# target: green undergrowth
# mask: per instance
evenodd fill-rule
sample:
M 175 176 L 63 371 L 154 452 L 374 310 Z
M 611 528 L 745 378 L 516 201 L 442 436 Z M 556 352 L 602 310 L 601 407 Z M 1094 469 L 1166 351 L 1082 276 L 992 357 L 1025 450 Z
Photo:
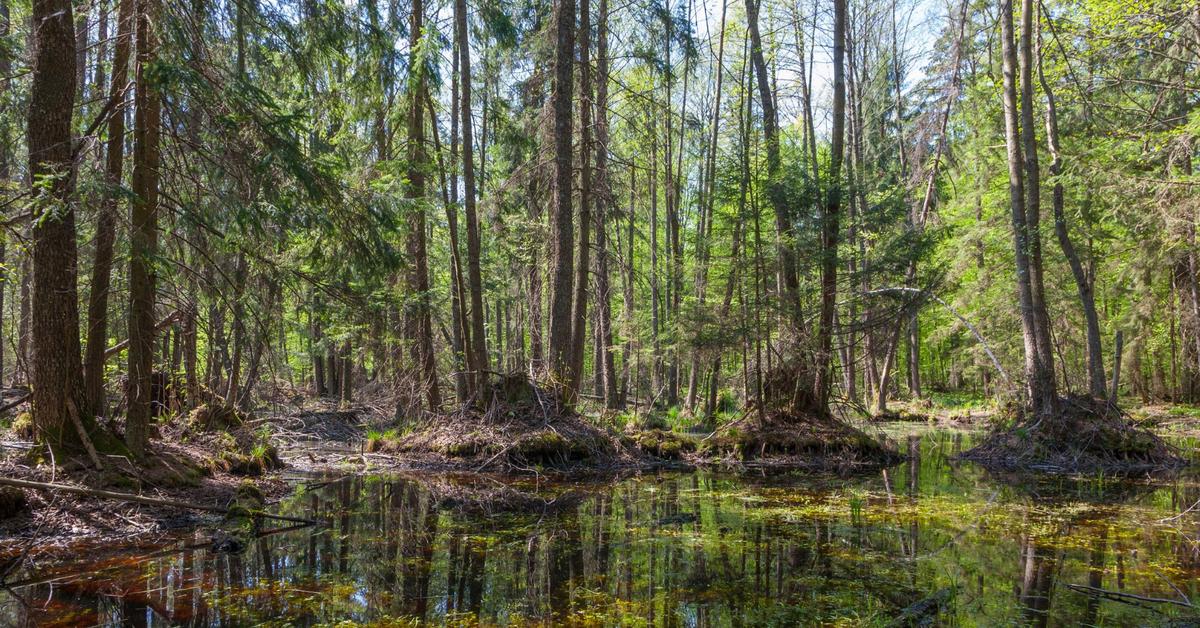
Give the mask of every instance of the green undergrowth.
M 284 467 L 276 447 L 271 441 L 271 432 L 264 426 L 257 430 L 235 434 L 224 433 L 217 436 L 218 450 L 208 461 L 212 470 L 247 476 L 257 476 Z

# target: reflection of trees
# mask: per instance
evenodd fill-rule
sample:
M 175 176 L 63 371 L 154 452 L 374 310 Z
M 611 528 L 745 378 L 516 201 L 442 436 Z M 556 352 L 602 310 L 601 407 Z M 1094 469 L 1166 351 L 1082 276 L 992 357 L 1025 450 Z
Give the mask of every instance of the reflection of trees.
M 56 603 L 85 609 L 100 622 L 134 624 L 152 612 L 184 625 L 241 625 L 284 615 L 298 625 L 320 624 L 348 617 L 356 621 L 383 619 L 555 625 L 605 613 L 604 625 L 635 616 L 653 625 L 800 625 L 837 616 L 887 616 L 945 586 L 947 577 L 963 584 L 955 612 L 968 616 L 1002 607 L 1005 621 L 1019 614 L 1032 624 L 1113 622 L 1113 606 L 1067 591 L 1057 582 L 1120 590 L 1128 584 L 1144 592 L 1143 563 L 1129 550 L 1143 548 L 1187 566 L 1184 542 L 1157 536 L 1135 546 L 1106 530 L 1116 510 L 1092 509 L 1063 522 L 1064 509 L 1031 502 L 1005 501 L 979 520 L 939 526 L 939 518 L 878 523 L 870 517 L 852 518 L 839 510 L 796 516 L 793 484 L 779 482 L 746 492 L 746 480 L 694 473 L 623 482 L 555 512 L 487 514 L 450 508 L 422 482 L 405 479 L 350 479 L 295 497 L 292 507 L 329 525 L 255 540 L 240 557 L 178 547 L 155 562 L 131 563 L 120 576 L 96 578 L 122 587 L 97 592 L 77 583 L 58 583 L 53 590 Z M 948 492 L 936 466 L 945 462 L 909 440 L 909 463 L 890 469 L 887 498 L 899 509 Z M 49 586 L 35 586 L 23 591 L 29 600 L 50 597 Z M 804 502 L 823 499 L 825 494 L 811 491 Z
M 1091 547 L 1089 551 L 1088 570 L 1088 586 L 1098 589 L 1103 588 L 1103 577 L 1105 569 L 1107 544 L 1107 526 L 1100 526 L 1099 533 L 1093 537 Z M 1083 625 L 1096 625 L 1101 599 L 1097 596 L 1089 596 L 1081 623 Z
M 1021 552 L 1021 580 L 1017 589 L 1018 601 L 1022 608 L 1022 614 L 1030 625 L 1039 627 L 1047 625 L 1051 600 L 1057 568 L 1060 560 L 1057 551 L 1045 547 L 1029 535 L 1022 535 L 1020 546 Z

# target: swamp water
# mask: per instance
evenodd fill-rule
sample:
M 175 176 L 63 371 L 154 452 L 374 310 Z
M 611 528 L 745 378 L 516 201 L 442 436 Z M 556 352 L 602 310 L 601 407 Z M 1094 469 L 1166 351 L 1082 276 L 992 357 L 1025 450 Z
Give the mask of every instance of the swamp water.
M 1104 480 L 1019 486 L 1000 483 L 969 463 L 951 461 L 971 444 L 971 434 L 935 431 L 897 438 L 911 458 L 901 465 L 865 477 L 763 476 L 710 473 L 662 473 L 597 484 L 548 485 L 525 479 L 515 488 L 541 496 L 513 513 L 436 506 L 433 496 L 503 489 L 492 478 L 438 479 L 432 485 L 408 476 L 375 476 L 311 482 L 276 507 L 282 513 L 319 519 L 323 525 L 264 535 L 238 554 L 211 552 L 206 534 L 194 533 L 155 548 L 85 547 L 74 562 L 26 568 L 8 578 L 16 586 L 0 592 L 0 625 L 313 625 L 345 623 L 487 625 L 667 626 L 886 625 L 903 612 L 944 604 L 937 621 L 944 625 L 1164 625 L 1200 615 L 1200 557 L 1200 506 L 1200 485 L 1193 478 L 1130 486 Z

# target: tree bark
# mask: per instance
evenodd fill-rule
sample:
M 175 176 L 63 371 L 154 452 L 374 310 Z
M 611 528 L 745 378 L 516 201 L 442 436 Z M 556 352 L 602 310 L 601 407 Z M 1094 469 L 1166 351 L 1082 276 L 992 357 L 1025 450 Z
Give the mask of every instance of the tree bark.
M 122 184 L 125 135 L 125 102 L 134 15 L 134 0 L 119 0 L 117 31 L 109 87 L 107 137 L 105 147 L 105 182 L 108 187 L 96 217 L 95 247 L 88 307 L 87 341 L 84 362 L 85 388 L 87 399 L 86 412 L 101 415 L 107 414 L 104 384 L 104 352 L 107 345 L 108 327 L 108 304 L 116 231 L 118 189 Z
M 129 378 L 128 405 L 125 438 L 127 446 L 135 457 L 143 457 L 149 433 L 153 400 L 155 304 L 156 280 L 154 265 L 158 250 L 157 226 L 161 119 L 161 101 L 147 74 L 157 55 L 157 35 L 155 31 L 158 12 L 155 0 L 139 0 L 137 19 L 137 49 L 134 165 L 133 185 L 135 196 L 131 209 L 130 256 L 130 297 L 128 370 Z
M 747 22 L 751 40 L 751 58 L 758 87 L 767 152 L 768 197 L 773 208 L 777 233 L 782 298 L 783 306 L 794 333 L 803 335 L 803 321 L 799 297 L 799 287 L 794 248 L 795 244 L 795 232 L 782 181 L 782 161 L 775 96 L 771 87 L 763 50 L 758 21 L 760 1 L 746 0 L 747 12 Z
M 597 74 L 595 112 L 596 134 L 595 152 L 596 176 L 596 224 L 597 256 L 597 297 L 599 335 L 601 344 L 600 361 L 597 368 L 602 371 L 605 407 L 609 409 L 616 409 L 620 407 L 614 352 L 614 336 L 612 327 L 611 282 L 607 225 L 608 210 L 613 200 L 608 165 L 609 133 L 608 110 L 608 81 L 609 77 L 608 40 L 608 0 L 599 0 L 597 44 Z
M 1041 330 L 1036 311 L 1039 304 L 1035 297 L 1033 285 L 1034 279 L 1031 240 L 1036 235 L 1028 219 L 1025 175 L 1030 171 L 1023 155 L 1017 82 L 1018 51 L 1014 40 L 1013 0 L 1003 0 L 1000 13 L 1003 65 L 1003 98 L 1010 199 L 1016 267 L 1016 279 L 1024 345 L 1026 388 L 1031 410 L 1038 415 L 1051 412 L 1056 405 L 1053 370 L 1043 361 Z M 1022 68 L 1022 90 L 1026 81 L 1024 75 L 1029 68 L 1026 63 Z
M 1040 367 L 1039 384 L 1041 391 L 1040 409 L 1045 412 L 1054 412 L 1057 408 L 1057 391 L 1053 350 L 1047 305 L 1045 300 L 1043 260 L 1040 227 L 1040 172 L 1034 110 L 1034 94 L 1032 81 L 1033 63 L 1032 55 L 1035 0 L 1022 0 L 1022 17 L 1019 46 L 1020 90 L 1021 116 L 1020 127 L 1024 153 L 1026 202 L 1025 207 L 1028 236 L 1031 294 Z
M 1101 343 L 1101 335 L 1092 286 L 1071 239 L 1070 230 L 1065 213 L 1064 187 L 1061 179 L 1062 163 L 1055 95 L 1045 76 L 1039 46 L 1038 71 L 1040 83 L 1046 99 L 1045 122 L 1047 145 L 1051 155 L 1050 173 L 1055 177 L 1053 191 L 1053 209 L 1056 237 L 1072 271 L 1086 323 L 1087 370 L 1089 394 L 1096 400 L 1107 399 L 1107 393 Z
M 589 276 L 591 268 L 590 253 L 590 243 L 593 174 L 592 167 L 593 135 L 593 87 L 591 63 L 591 19 L 590 0 L 580 0 L 577 44 L 580 61 L 579 74 L 579 110 L 581 142 L 580 161 L 579 229 L 575 247 L 578 256 L 574 268 L 574 281 L 572 299 L 572 340 L 569 390 L 576 394 L 580 389 L 583 373 L 587 319 Z
M 458 46 L 460 86 L 459 100 L 462 143 L 464 202 L 467 235 L 468 279 L 470 298 L 470 337 L 471 367 L 474 371 L 471 377 L 473 392 L 481 391 L 489 365 L 483 309 L 483 292 L 481 274 L 481 242 L 479 222 L 476 209 L 476 190 L 473 151 L 472 111 L 471 107 L 472 87 L 469 36 L 467 22 L 467 9 L 465 0 L 455 0 L 454 14 Z
M 7 248 L 6 243 L 7 237 L 0 240 L 0 386 L 4 381 L 5 352 L 3 310 L 5 292 L 11 277 L 6 258 Z M 11 174 L 10 133 L 10 125 L 4 125 L 0 132 L 0 188 L 4 188 L 8 185 Z M 6 99 L 11 86 L 11 60 L 8 55 L 0 55 L 0 99 Z M 0 0 L 0 41 L 8 38 L 11 29 L 10 10 L 7 0 Z
M 817 412 L 828 413 L 828 402 L 832 385 L 832 342 L 836 302 L 839 228 L 842 190 L 841 171 L 844 151 L 846 86 L 844 65 L 846 38 L 846 0 L 834 0 L 833 86 L 832 128 L 830 166 L 827 182 L 826 202 L 822 216 L 821 305 L 818 330 L 818 344 L 815 392 Z
M 575 0 L 558 0 L 555 21 L 556 36 L 553 95 L 555 200 L 550 218 L 550 234 L 552 245 L 552 275 L 549 336 L 547 352 L 549 378 L 554 385 L 563 388 L 562 392 L 570 396 L 569 384 L 571 377 L 572 347 L 572 312 L 574 268 L 574 224 L 572 191 L 573 179 L 572 134 L 573 72 L 575 45 Z
M 32 4 L 33 52 L 27 125 L 29 174 L 34 184 L 32 242 L 32 308 L 38 315 L 31 318 L 32 353 L 32 410 L 37 440 L 61 452 L 83 452 L 82 436 L 73 429 L 69 407 L 85 407 L 80 347 L 76 273 L 77 256 L 72 155 L 73 143 L 71 125 L 76 89 L 75 45 L 72 7 L 70 0 L 35 0 Z M 84 415 L 85 426 L 90 428 L 90 415 Z
M 418 302 L 409 316 L 408 335 L 411 346 L 411 357 L 420 370 L 420 386 L 429 410 L 437 410 L 441 405 L 441 400 L 433 341 L 430 296 L 430 284 L 426 238 L 426 216 L 424 204 L 426 195 L 425 175 L 424 170 L 427 159 L 425 144 L 424 98 L 426 83 L 419 52 L 424 36 L 424 8 L 422 0 L 413 0 L 410 24 L 410 66 L 417 75 L 409 99 L 408 141 L 409 183 L 406 196 L 414 202 L 407 240 L 407 250 L 410 260 L 409 289 L 417 295 Z

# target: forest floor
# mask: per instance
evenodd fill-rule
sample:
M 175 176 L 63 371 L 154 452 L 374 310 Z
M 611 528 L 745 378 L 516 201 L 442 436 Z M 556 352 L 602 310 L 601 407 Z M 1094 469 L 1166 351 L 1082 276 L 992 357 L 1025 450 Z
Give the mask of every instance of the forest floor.
M 954 429 L 985 429 L 991 426 L 1000 412 L 991 400 L 975 395 L 960 393 L 931 392 L 921 399 L 902 399 L 889 401 L 887 411 L 883 413 L 873 413 L 871 421 L 877 423 L 919 423 Z

